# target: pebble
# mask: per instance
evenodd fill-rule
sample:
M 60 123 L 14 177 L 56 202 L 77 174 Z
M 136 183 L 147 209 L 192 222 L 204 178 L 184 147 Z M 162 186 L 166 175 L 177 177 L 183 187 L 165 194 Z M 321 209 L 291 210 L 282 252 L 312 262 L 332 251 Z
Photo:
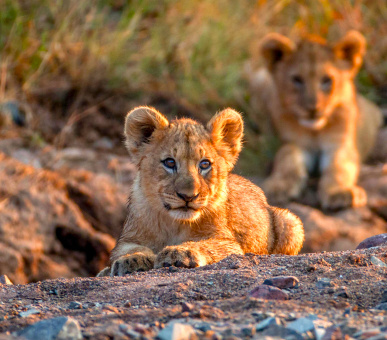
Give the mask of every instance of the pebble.
M 356 249 L 364 249 L 379 246 L 385 244 L 387 244 L 387 233 L 383 233 L 385 234 L 381 234 L 370 237 L 364 240 L 358 245 Z
M 293 276 L 277 276 L 279 277 L 275 277 L 268 279 L 267 279 L 262 283 L 266 285 L 274 286 L 281 289 L 290 288 L 292 288 L 296 287 L 299 282 L 298 278 L 297 278 Z
M 336 291 L 335 295 L 339 297 L 347 298 L 349 297 L 346 287 L 341 287 Z
M 384 302 L 379 304 L 375 307 L 375 309 L 387 311 L 387 302 Z
M 70 309 L 82 309 L 83 307 L 81 303 L 77 301 L 71 301 L 68 306 L 67 308 Z
M 208 331 L 211 331 L 212 328 L 210 323 L 202 322 L 204 323 L 201 323 L 197 325 L 195 325 L 195 328 L 205 333 Z
M 317 288 L 321 289 L 329 287 L 333 287 L 334 285 L 330 279 L 328 278 L 321 278 L 317 280 L 316 285 Z
M 83 337 L 78 323 L 75 319 L 68 317 L 55 317 L 57 318 L 48 319 L 37 322 L 17 332 L 16 334 L 29 340 L 49 340 L 53 339 L 62 340 L 66 339 L 77 340 L 81 340 Z
M 280 289 L 276 287 L 265 285 L 258 285 L 249 292 L 249 294 L 251 297 L 264 299 L 269 300 L 288 300 L 289 298 L 288 294 Z
M 322 337 L 321 340 L 340 340 L 345 339 L 344 335 L 343 335 L 341 330 L 339 326 L 335 325 L 332 326 L 326 329 L 325 333 Z
M 288 324 L 286 328 L 291 329 L 301 334 L 309 332 L 314 330 L 315 327 L 313 322 L 311 319 L 307 318 L 300 318 Z
M 282 339 L 303 340 L 304 340 L 303 336 L 297 332 L 291 329 L 289 329 L 285 327 L 276 325 L 272 325 L 263 332 L 262 335 L 269 336 Z
M 193 310 L 194 309 L 194 305 L 186 302 L 182 302 L 181 304 L 182 310 L 182 312 L 189 312 Z
M 132 339 L 139 339 L 141 338 L 141 334 L 134 330 L 129 326 L 126 324 L 120 324 L 119 326 L 119 330 L 130 337 Z
M 30 315 L 39 314 L 41 313 L 40 310 L 33 308 L 30 309 L 19 313 L 19 316 L 23 318 L 30 316 Z
M 269 327 L 269 326 L 274 325 L 280 326 L 281 324 L 280 320 L 278 318 L 274 317 L 270 317 L 264 320 L 259 323 L 258 324 L 255 329 L 256 329 L 257 333 L 258 332 L 262 331 Z
M 378 336 L 382 333 L 380 329 L 378 328 L 374 328 L 372 329 L 371 329 L 360 331 L 352 335 L 356 338 L 365 339 L 367 339 L 372 338 L 376 336 Z
M 383 261 L 378 258 L 374 256 L 370 256 L 372 257 L 370 258 L 372 263 L 373 264 L 380 267 L 387 267 L 387 264 L 383 262 Z
M 9 279 L 7 275 L 1 275 L 0 278 L 0 284 L 2 284 L 13 285 L 12 281 Z
M 246 337 L 252 337 L 256 332 L 256 328 L 252 327 L 243 327 L 241 330 L 242 335 Z
M 171 322 L 166 325 L 165 328 L 160 331 L 157 336 L 157 339 L 162 340 L 190 340 L 197 339 L 196 333 L 193 327 L 187 324 L 184 324 L 176 322 Z

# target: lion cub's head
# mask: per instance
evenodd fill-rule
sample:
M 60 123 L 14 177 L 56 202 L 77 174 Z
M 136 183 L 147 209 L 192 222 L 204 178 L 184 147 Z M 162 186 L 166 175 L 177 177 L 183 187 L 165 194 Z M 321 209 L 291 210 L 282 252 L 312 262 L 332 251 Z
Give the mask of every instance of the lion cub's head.
M 204 214 L 213 212 L 216 208 L 225 199 L 227 175 L 233 167 L 241 150 L 241 141 L 243 134 L 243 122 L 240 114 L 231 109 L 227 109 L 215 115 L 206 126 L 189 119 L 180 119 L 169 122 L 166 117 L 156 110 L 148 107 L 138 107 L 128 113 L 125 124 L 126 146 L 132 159 L 138 167 L 137 187 L 151 208 L 162 214 L 166 214 L 174 219 L 188 222 L 196 220 Z
M 321 39 L 312 38 L 303 40 L 297 45 L 287 37 L 274 33 L 267 35 L 262 42 L 261 51 L 266 61 L 268 69 L 272 74 L 281 100 L 288 113 L 295 116 L 300 125 L 315 130 L 323 128 L 334 108 L 348 96 L 353 89 L 353 79 L 361 65 L 365 49 L 365 39 L 361 34 L 355 31 L 350 31 L 340 40 L 331 46 Z

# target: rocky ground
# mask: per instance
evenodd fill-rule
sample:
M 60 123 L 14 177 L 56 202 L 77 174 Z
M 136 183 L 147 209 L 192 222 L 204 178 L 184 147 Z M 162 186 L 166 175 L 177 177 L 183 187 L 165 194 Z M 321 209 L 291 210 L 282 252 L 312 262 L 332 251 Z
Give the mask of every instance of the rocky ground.
M 113 118 L 102 115 L 105 104 L 114 107 L 114 103 L 103 103 L 98 106 L 100 113 L 85 111 L 81 124 L 63 125 L 49 119 L 49 113 L 42 114 L 40 121 L 48 120 L 38 135 L 33 128 L 0 128 L 0 274 L 8 277 L 0 276 L 0 340 L 9 338 L 48 339 L 144 339 L 157 337 L 161 339 L 233 339 L 237 338 L 338 339 L 387 339 L 387 264 L 385 237 L 378 237 L 379 243 L 369 243 L 365 249 L 354 250 L 361 241 L 374 235 L 387 233 L 387 127 L 382 130 L 370 163 L 362 167 L 360 183 L 368 192 L 368 207 L 328 213 L 319 210 L 313 190 L 307 192 L 300 202 L 286 206 L 302 218 L 307 236 L 302 254 L 294 257 L 278 256 L 232 256 L 214 265 L 191 270 L 173 268 L 135 274 L 124 278 L 92 278 L 105 265 L 125 218 L 127 193 L 136 171 L 125 155 L 120 132 L 122 115 L 118 108 Z M 266 281 L 278 288 L 262 284 Z
M 380 240 L 381 246 L 353 251 L 327 252 L 294 256 L 258 256 L 251 254 L 244 256 L 231 256 L 213 265 L 195 269 L 166 268 L 119 278 L 81 278 L 48 280 L 26 285 L 0 285 L 0 339 L 115 339 L 248 339 L 387 339 L 387 234 Z

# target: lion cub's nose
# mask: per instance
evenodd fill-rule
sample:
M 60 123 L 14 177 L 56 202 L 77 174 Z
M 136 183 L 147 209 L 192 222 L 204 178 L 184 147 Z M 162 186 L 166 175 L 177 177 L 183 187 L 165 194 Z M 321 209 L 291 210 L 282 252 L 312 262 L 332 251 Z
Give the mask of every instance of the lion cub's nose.
M 187 195 L 182 193 L 176 192 L 177 196 L 186 202 L 191 202 L 195 200 L 199 195 L 200 194 L 192 195 Z

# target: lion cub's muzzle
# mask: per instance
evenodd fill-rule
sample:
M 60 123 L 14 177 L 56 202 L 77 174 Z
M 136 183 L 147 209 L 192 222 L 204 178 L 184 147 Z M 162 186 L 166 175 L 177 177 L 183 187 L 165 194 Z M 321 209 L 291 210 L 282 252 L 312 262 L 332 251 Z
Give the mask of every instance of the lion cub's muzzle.
M 198 194 L 189 195 L 182 193 L 176 192 L 177 196 L 187 203 L 195 201 L 199 196 L 199 192 Z

